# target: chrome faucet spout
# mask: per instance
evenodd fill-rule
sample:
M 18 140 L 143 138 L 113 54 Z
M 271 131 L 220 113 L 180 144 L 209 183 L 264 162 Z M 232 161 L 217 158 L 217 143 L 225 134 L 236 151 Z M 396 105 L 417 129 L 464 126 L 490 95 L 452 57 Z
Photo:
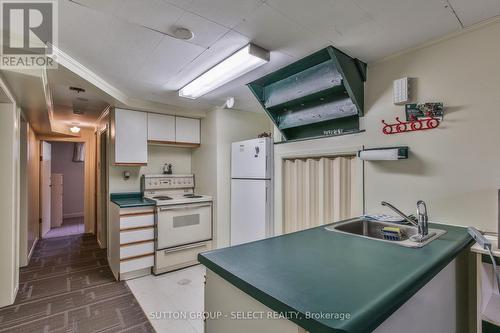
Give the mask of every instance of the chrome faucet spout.
M 418 227 L 418 225 L 416 221 L 402 212 L 394 206 L 387 202 L 383 201 L 382 200 L 381 205 L 389 207 L 391 209 L 408 222 L 416 227 Z
M 426 203 L 422 200 L 417 201 L 417 221 L 408 216 L 392 205 L 384 201 L 380 202 L 383 206 L 387 206 L 411 224 L 418 228 L 418 235 L 421 240 L 428 236 L 428 217 Z

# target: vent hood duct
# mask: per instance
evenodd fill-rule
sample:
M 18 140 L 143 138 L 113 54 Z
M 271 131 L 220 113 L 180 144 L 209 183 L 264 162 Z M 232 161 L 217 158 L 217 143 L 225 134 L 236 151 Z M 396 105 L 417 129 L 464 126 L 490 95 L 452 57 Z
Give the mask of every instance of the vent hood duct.
M 364 96 L 364 82 L 366 78 L 366 64 L 356 59 L 350 57 L 336 48 L 330 46 L 248 84 L 248 86 L 282 134 L 286 140 L 293 140 L 342 134 L 359 131 L 359 117 L 363 116 Z

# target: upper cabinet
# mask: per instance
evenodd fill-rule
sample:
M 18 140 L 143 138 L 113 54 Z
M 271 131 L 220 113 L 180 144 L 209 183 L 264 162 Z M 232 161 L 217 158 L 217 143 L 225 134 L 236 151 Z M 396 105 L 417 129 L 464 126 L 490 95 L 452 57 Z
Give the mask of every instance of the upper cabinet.
M 147 147 L 148 133 L 148 114 L 143 112 L 121 109 L 116 108 L 114 113 L 115 145 L 115 164 L 120 165 L 146 165 L 148 161 L 148 151 Z
M 148 141 L 152 143 L 169 143 L 167 144 L 175 143 L 176 139 L 176 123 L 175 116 L 166 115 L 153 113 L 147 113 L 148 121 Z
M 175 124 L 176 142 L 179 144 L 190 144 L 199 145 L 201 141 L 200 140 L 200 119 L 187 118 L 181 117 L 176 117 Z

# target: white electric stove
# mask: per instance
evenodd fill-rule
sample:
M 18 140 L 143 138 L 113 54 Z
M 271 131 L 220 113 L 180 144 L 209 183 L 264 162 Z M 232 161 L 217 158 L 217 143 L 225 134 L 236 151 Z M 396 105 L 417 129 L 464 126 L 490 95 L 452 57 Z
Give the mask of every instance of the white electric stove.
M 189 175 L 144 175 L 142 179 L 142 189 L 145 197 L 154 200 L 156 204 L 155 233 L 155 264 L 153 270 L 154 274 L 159 274 L 197 264 L 197 253 L 211 249 L 212 233 L 212 196 L 195 194 L 195 179 L 193 174 Z

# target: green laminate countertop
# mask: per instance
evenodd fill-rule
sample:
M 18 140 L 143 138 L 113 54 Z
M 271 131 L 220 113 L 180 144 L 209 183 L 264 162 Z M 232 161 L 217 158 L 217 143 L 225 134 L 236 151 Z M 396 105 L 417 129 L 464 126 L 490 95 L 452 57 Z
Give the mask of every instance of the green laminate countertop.
M 422 248 L 406 248 L 398 245 L 335 232 L 328 231 L 321 227 L 236 246 L 210 251 L 199 255 L 198 260 L 215 273 L 274 311 L 298 313 L 298 318 L 290 318 L 296 324 L 313 333 L 332 332 L 345 332 L 356 333 L 371 332 L 436 275 L 463 250 L 473 244 L 465 228 L 439 224 L 431 224 L 432 228 L 442 229 L 448 232 Z M 330 315 L 336 313 L 349 314 L 351 319 L 345 320 L 326 318 L 306 318 L 307 313 Z
M 156 205 L 155 201 L 148 199 L 143 197 L 142 193 L 138 192 L 131 192 L 129 193 L 117 193 L 111 194 L 111 201 L 116 204 L 121 208 L 128 208 L 139 207 L 154 206 Z

